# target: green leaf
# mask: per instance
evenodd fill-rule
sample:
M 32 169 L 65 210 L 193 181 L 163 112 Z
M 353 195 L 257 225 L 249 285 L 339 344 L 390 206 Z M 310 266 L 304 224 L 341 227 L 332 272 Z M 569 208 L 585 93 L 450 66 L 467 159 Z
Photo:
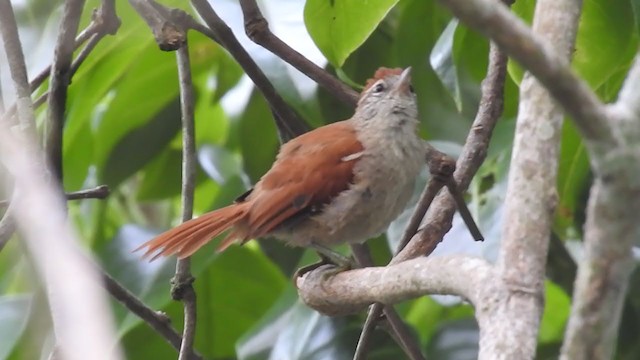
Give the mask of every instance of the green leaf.
M 330 63 L 337 67 L 341 67 L 348 56 L 367 39 L 398 0 L 381 0 L 365 2 L 358 0 L 307 0 L 304 11 L 305 23 L 311 37 Z
M 288 281 L 271 262 L 267 259 L 265 255 L 250 246 L 233 246 L 217 257 L 200 275 L 195 283 L 196 291 L 198 295 L 198 318 L 200 325 L 196 340 L 196 346 L 206 357 L 213 357 L 232 356 L 235 352 L 234 345 L 241 335 L 257 322 L 276 300 Z
M 586 0 L 583 6 L 583 10 L 579 26 L 573 62 L 574 69 L 594 88 L 598 88 L 618 70 L 620 66 L 629 63 L 635 52 L 637 42 L 634 37 L 634 26 L 633 11 L 628 1 Z
M 106 133 L 102 143 L 98 140 L 97 144 L 103 144 L 102 151 L 109 150 L 102 166 L 98 167 L 98 178 L 101 183 L 105 183 L 115 189 L 120 183 L 139 170 L 156 156 L 161 153 L 163 149 L 174 137 L 180 128 L 180 110 L 179 99 L 174 98 L 172 102 L 168 103 L 164 109 L 159 110 L 155 116 L 147 123 L 137 128 L 129 128 L 127 132 L 122 133 L 120 129 L 116 129 L 116 124 L 108 125 L 109 129 L 103 129 Z M 117 139 L 118 142 L 107 146 L 106 143 Z M 111 140 L 105 139 L 111 136 Z
M 545 281 L 545 305 L 539 333 L 538 340 L 543 343 L 556 342 L 562 340 L 567 319 L 568 320 L 571 303 L 570 299 L 564 291 L 559 287 L 551 282 Z

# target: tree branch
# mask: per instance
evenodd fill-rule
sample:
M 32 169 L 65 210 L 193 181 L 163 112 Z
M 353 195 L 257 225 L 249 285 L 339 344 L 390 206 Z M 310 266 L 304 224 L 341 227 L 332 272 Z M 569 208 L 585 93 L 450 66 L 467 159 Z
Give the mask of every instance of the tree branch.
M 631 248 L 640 236 L 640 225 L 637 220 L 640 204 L 636 201 L 628 201 L 640 197 L 640 185 L 637 180 L 640 169 L 640 152 L 637 145 L 640 141 L 640 108 L 637 103 L 639 95 L 634 93 L 640 86 L 640 65 L 637 57 L 620 92 L 618 101 L 608 108 L 613 129 L 619 143 L 602 151 L 591 151 L 590 156 L 595 179 L 590 192 L 584 236 L 585 252 L 579 263 L 574 289 L 572 310 L 561 352 L 561 359 L 592 358 L 613 358 L 622 310 L 631 274 L 635 267 Z
M 301 298 L 307 305 L 325 314 L 332 316 L 350 314 L 361 310 L 372 303 L 392 304 L 427 294 L 444 294 L 461 296 L 474 304 L 480 304 L 480 290 L 485 283 L 492 281 L 495 275 L 490 264 L 479 258 L 458 255 L 429 258 L 423 257 L 384 267 L 373 267 L 342 272 L 330 277 L 324 276 L 324 270 L 331 269 L 323 266 L 296 279 L 296 282 Z
M 103 291 L 99 285 L 99 276 L 92 267 L 88 266 L 81 255 L 73 230 L 66 220 L 62 199 L 57 195 L 58 191 L 44 176 L 47 172 L 42 160 L 43 154 L 37 150 L 35 137 L 30 134 L 11 131 L 7 119 L 0 119 L 0 159 L 8 171 L 17 187 L 12 204 L 14 219 L 23 237 L 32 265 L 46 288 L 56 337 L 56 343 L 65 359 L 122 359 L 122 355 L 117 345 L 117 339 L 110 316 L 110 310 Z M 7 186 L 7 192 L 14 190 Z
M 108 34 L 114 35 L 117 31 L 121 23 L 115 12 L 115 0 L 102 0 L 101 5 L 98 9 L 94 9 L 91 23 L 79 33 L 75 40 L 75 49 L 78 49 L 87 40 L 96 38 L 96 35 L 101 35 L 97 37 L 100 39 Z M 51 65 L 48 66 L 32 79 L 30 83 L 31 92 L 35 91 L 46 79 L 51 73 Z
M 540 81 L 573 119 L 584 138 L 588 140 L 587 146 L 597 148 L 606 144 L 613 144 L 615 140 L 607 121 L 606 109 L 589 86 L 572 71 L 566 58 L 559 55 L 548 42 L 541 39 L 520 19 L 509 11 L 507 7 L 495 0 L 441 0 L 439 1 L 468 26 L 482 33 L 494 41 L 507 53 L 520 63 Z
M 139 299 L 125 288 L 109 275 L 103 272 L 102 276 L 106 290 L 118 301 L 130 311 L 140 318 L 163 337 L 179 352 L 181 348 L 182 338 L 178 332 L 172 327 L 170 319 L 163 313 L 154 311 L 146 305 Z M 199 355 L 193 352 L 188 359 L 193 360 L 203 359 Z
M 500 274 L 507 287 L 511 306 L 506 311 L 514 316 L 512 320 L 495 329 L 494 339 L 502 339 L 493 345 L 508 350 L 504 353 L 510 358 L 519 358 L 525 354 L 535 354 L 537 343 L 537 335 L 543 308 L 545 269 L 552 223 L 557 200 L 557 173 L 564 113 L 544 87 L 528 72 L 520 84 L 520 102 L 505 202 L 502 243 L 497 266 Z M 554 51 L 561 56 L 563 63 L 568 63 L 574 44 L 581 11 L 579 2 L 571 0 L 538 0 L 532 28 L 539 38 L 555 46 Z
M 110 189 L 105 185 L 100 185 L 94 188 L 82 190 L 65 194 L 67 200 L 95 199 L 104 199 L 108 197 L 110 193 Z M 7 206 L 11 203 L 7 200 L 0 200 L 0 208 Z
M 63 135 L 67 93 L 67 89 L 71 79 L 70 74 L 71 63 L 75 46 L 75 37 L 77 32 L 84 3 L 84 0 L 66 0 L 56 45 L 53 63 L 51 69 L 51 79 L 49 88 L 48 107 L 45 141 L 45 152 L 55 178 L 59 181 L 61 188 L 63 177 L 62 167 L 63 161 L 62 157 Z
M 196 158 L 194 115 L 194 97 L 189 54 L 186 41 L 177 51 L 177 56 L 180 90 L 182 121 L 183 154 L 182 163 L 182 222 L 192 219 L 194 196 L 196 168 L 197 163 Z M 176 271 L 171 292 L 174 299 L 184 302 L 184 322 L 183 339 L 179 355 L 179 360 L 187 360 L 192 352 L 195 334 L 197 314 L 196 309 L 196 294 L 192 285 L 194 279 L 190 271 L 190 258 L 177 260 Z
M 303 73 L 323 87 L 331 94 L 339 100 L 350 107 L 355 108 L 359 97 L 358 93 L 320 67 L 316 65 L 301 54 L 289 46 L 271 32 L 267 21 L 263 16 L 255 0 L 240 0 L 240 4 L 243 12 L 244 18 L 245 30 L 247 35 L 251 40 L 267 49 Z

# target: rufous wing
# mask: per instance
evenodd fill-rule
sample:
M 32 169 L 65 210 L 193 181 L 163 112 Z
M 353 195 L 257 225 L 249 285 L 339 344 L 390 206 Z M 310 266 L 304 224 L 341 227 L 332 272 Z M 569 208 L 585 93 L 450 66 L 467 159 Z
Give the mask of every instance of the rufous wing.
M 256 185 L 254 192 L 249 197 L 251 204 L 246 221 L 251 237 L 258 237 L 267 234 L 284 221 L 311 207 L 318 208 L 330 202 L 332 198 L 348 188 L 354 177 L 353 169 L 363 150 L 362 144 L 358 141 L 355 130 L 349 121 L 343 121 L 321 127 L 292 140 L 283 146 L 275 163 Z
M 184 223 L 160 235 L 139 248 L 147 248 L 144 256 L 164 256 L 176 254 L 181 258 L 189 256 L 213 238 L 227 230 L 231 230 L 224 240 L 218 245 L 217 252 L 222 251 L 235 242 L 243 243 L 249 239 L 264 236 L 288 219 L 312 208 L 320 208 L 349 187 L 354 178 L 353 168 L 362 154 L 363 148 L 357 138 L 355 130 L 348 120 L 321 127 L 295 138 L 283 145 L 277 158 L 270 170 L 265 174 L 250 193 L 241 197 L 238 203 L 216 210 Z

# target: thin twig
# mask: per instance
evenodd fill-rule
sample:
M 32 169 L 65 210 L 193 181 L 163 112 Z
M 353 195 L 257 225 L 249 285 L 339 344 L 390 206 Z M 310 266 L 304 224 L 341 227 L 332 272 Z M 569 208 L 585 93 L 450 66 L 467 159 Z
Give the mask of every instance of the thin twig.
M 110 193 L 110 190 L 107 185 L 100 185 L 94 188 L 76 191 L 65 194 L 67 200 L 93 199 L 104 199 L 108 197 Z M 0 208 L 8 206 L 10 202 L 9 200 L 0 200 Z
M 75 40 L 85 0 L 66 0 L 64 7 L 59 33 L 57 38 L 53 63 L 51 69 L 51 77 L 48 100 L 48 113 L 46 125 L 45 146 L 45 152 L 55 178 L 62 185 L 63 174 L 62 169 L 63 161 L 62 157 L 63 135 L 67 93 L 67 89 L 70 82 L 70 70 L 75 44 Z
M 275 119 L 280 138 L 282 143 L 286 142 L 296 136 L 309 130 L 309 126 L 299 117 L 277 93 L 268 79 L 241 45 L 231 30 L 217 14 L 206 0 L 190 0 L 194 7 L 215 35 L 215 39 L 228 51 L 241 66 L 257 87 L 261 91 L 273 110 L 277 115 Z
M 113 35 L 116 33 L 121 23 L 115 12 L 115 0 L 102 0 L 101 5 L 98 9 L 94 9 L 92 16 L 92 20 L 88 26 L 81 31 L 75 39 L 75 49 L 77 49 L 88 40 L 95 37 L 94 35 L 101 34 L 100 39 L 108 34 Z M 31 80 L 30 84 L 31 92 L 35 91 L 47 78 L 51 72 L 51 65 L 49 65 Z
M 195 185 L 196 164 L 195 130 L 194 123 L 194 96 L 187 42 L 177 50 L 177 58 L 179 78 L 182 120 L 183 143 L 182 190 L 182 222 L 189 221 L 192 217 Z M 186 360 L 192 352 L 196 326 L 196 294 L 192 285 L 194 279 L 190 270 L 190 258 L 177 260 L 176 271 L 171 292 L 174 299 L 184 302 L 184 322 L 183 339 L 179 356 L 179 360 Z
M 383 311 L 391 328 L 392 334 L 392 338 L 397 341 L 407 355 L 412 360 L 420 360 L 424 358 L 421 352 L 419 344 L 393 306 L 389 305 L 384 305 Z M 353 254 L 360 267 L 369 267 L 374 266 L 373 260 L 369 251 L 368 247 L 363 244 L 354 244 L 350 246 Z M 359 349 L 366 348 L 366 344 L 358 342 L 358 347 L 356 348 L 355 355 L 363 351 Z M 375 324 L 367 325 L 366 321 L 363 330 L 363 334 L 366 328 L 370 332 L 375 328 Z M 370 322 L 377 322 L 378 318 L 366 318 Z M 368 339 L 370 335 L 361 335 L 361 338 Z
M 267 21 L 263 16 L 255 0 L 240 0 L 240 4 L 243 10 L 245 30 L 247 35 L 251 40 L 267 49 L 282 59 L 290 64 L 326 89 L 330 94 L 350 107 L 355 107 L 359 97 L 358 93 L 342 82 L 331 75 L 325 70 L 315 64 L 298 52 L 292 48 L 271 32 Z
M 130 311 L 141 319 L 164 338 L 178 351 L 180 351 L 182 341 L 182 337 L 171 325 L 170 319 L 163 313 L 155 311 L 146 305 L 138 298 L 109 275 L 103 272 L 102 274 L 104 285 L 108 292 L 118 301 Z M 201 359 L 201 356 L 193 352 L 188 359 L 195 360 Z

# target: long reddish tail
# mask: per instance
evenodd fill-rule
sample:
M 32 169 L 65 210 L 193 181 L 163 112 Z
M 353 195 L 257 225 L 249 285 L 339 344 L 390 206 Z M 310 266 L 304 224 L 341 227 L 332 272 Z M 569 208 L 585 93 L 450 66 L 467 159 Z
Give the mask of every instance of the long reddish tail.
M 133 251 L 147 248 L 143 257 L 149 257 L 153 260 L 160 256 L 168 256 L 177 254 L 179 258 L 184 258 L 190 256 L 196 251 L 214 238 L 230 228 L 234 228 L 232 232 L 228 235 L 218 247 L 217 251 L 222 251 L 237 240 L 246 241 L 248 234 L 240 222 L 245 218 L 248 210 L 248 203 L 237 203 L 205 214 L 197 218 L 188 221 L 159 235 L 155 238 L 145 243 Z

